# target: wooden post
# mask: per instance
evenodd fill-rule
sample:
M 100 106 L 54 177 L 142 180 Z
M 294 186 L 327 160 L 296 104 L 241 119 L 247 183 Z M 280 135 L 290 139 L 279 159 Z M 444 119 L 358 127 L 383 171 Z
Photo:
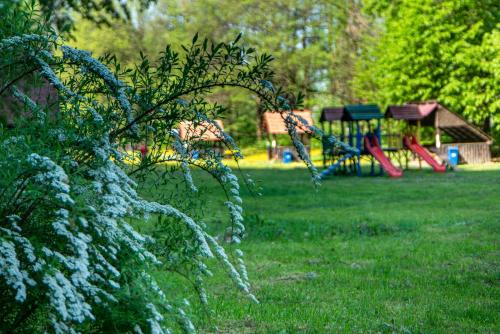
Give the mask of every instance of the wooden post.
M 441 146 L 440 131 L 440 129 L 439 128 L 436 128 L 436 133 L 435 137 L 436 143 L 436 147 L 438 150 Z
M 418 142 L 420 143 L 420 137 L 421 121 L 419 120 L 417 120 L 417 130 L 416 137 Z M 419 165 L 419 169 L 422 169 L 422 161 L 419 155 L 418 157 Z
M 349 135 L 349 144 L 352 148 L 353 144 L 353 123 L 351 122 L 348 123 Z
M 439 116 L 437 112 L 435 115 L 435 144 L 437 149 L 439 149 L 441 146 L 441 137 L 439 125 Z
M 268 158 L 268 160 L 272 160 L 272 149 L 271 144 L 270 137 L 268 134 L 266 137 L 266 146 Z
M 359 126 L 359 121 L 356 121 L 356 132 L 357 130 L 356 137 L 356 148 L 360 150 L 361 150 L 362 144 L 362 136 L 363 138 L 361 131 L 360 124 Z
M 276 159 L 278 154 L 277 149 L 277 143 L 276 136 L 274 133 L 272 136 L 271 149 L 272 147 L 272 158 L 275 159 Z
M 375 130 L 375 134 L 378 140 L 381 150 L 383 150 L 382 140 L 381 139 L 381 128 L 380 130 L 381 124 L 380 119 L 377 119 L 377 127 Z M 379 174 L 382 175 L 383 175 L 383 169 L 381 164 L 379 164 Z M 390 159 L 390 153 L 389 155 L 389 161 Z
M 421 121 L 419 120 L 417 120 L 417 126 L 416 137 L 419 142 L 420 142 L 420 137 Z
M 341 121 L 341 138 L 340 136 L 341 141 L 344 141 L 345 139 L 344 127 L 344 123 L 345 122 Z
M 382 148 L 381 130 L 381 123 L 380 119 L 377 119 L 377 127 L 376 132 L 379 143 Z
M 340 141 L 344 142 L 345 138 L 345 134 L 344 123 L 342 119 L 340 122 Z M 345 159 L 342 165 L 344 166 L 340 166 L 341 170 L 344 172 L 346 172 L 346 162 Z

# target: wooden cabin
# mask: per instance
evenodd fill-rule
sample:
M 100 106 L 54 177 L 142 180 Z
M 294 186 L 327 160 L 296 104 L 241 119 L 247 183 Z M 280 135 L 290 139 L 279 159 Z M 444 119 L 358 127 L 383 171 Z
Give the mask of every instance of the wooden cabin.
M 417 128 L 417 137 L 419 136 L 420 128 L 426 126 L 434 128 L 435 138 L 435 144 L 433 149 L 442 157 L 446 157 L 449 147 L 458 147 L 461 162 L 476 164 L 489 162 L 491 159 L 490 146 L 492 143 L 492 138 L 480 129 L 470 123 L 461 116 L 449 110 L 441 104 L 435 101 L 408 103 L 404 105 L 394 106 L 389 106 L 386 112 L 386 117 L 406 121 L 410 125 L 415 125 Z M 442 140 L 446 137 L 452 140 Z
M 267 142 L 268 160 L 278 160 L 282 158 L 285 151 L 291 151 L 294 159 L 296 161 L 300 160 L 295 148 L 293 145 L 278 145 L 278 135 L 288 135 L 288 132 L 284 118 L 280 112 L 264 112 L 262 116 L 262 131 L 267 137 Z M 302 123 L 298 121 L 296 131 L 299 136 L 301 141 L 305 146 L 310 155 L 310 132 L 307 127 L 307 125 L 313 125 L 312 112 L 309 110 L 298 111 L 300 110 L 294 110 L 293 113 L 305 120 L 307 124 Z
M 187 140 L 192 140 L 208 142 L 218 142 L 222 141 L 222 136 L 218 128 L 212 124 L 208 122 L 202 122 L 196 124 L 190 121 L 184 121 L 180 123 L 179 130 L 179 134 L 182 140 L 189 141 Z M 216 124 L 224 131 L 224 126 L 222 120 L 215 120 Z
M 205 148 L 209 148 L 223 157 L 224 153 L 223 136 L 219 128 L 224 132 L 224 126 L 222 120 L 215 120 L 216 126 L 215 125 L 205 121 L 201 122 L 184 121 L 179 124 L 179 134 L 180 138 L 184 141 L 195 141 L 199 143 L 203 143 Z

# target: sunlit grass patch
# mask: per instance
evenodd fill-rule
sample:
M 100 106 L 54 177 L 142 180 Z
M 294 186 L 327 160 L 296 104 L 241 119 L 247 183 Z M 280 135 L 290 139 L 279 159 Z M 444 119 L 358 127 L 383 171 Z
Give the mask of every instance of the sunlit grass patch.
M 312 185 L 307 169 L 276 163 L 243 161 L 240 166 L 244 175 L 249 174 L 261 188 L 262 196 L 253 196 L 247 188 L 242 188 L 245 204 L 247 238 L 241 246 L 245 254 L 254 291 L 261 303 L 255 306 L 227 287 L 223 271 L 216 271 L 209 284 L 213 287 L 210 302 L 213 312 L 209 319 L 194 303 L 191 311 L 199 315 L 199 324 L 206 333 L 364 333 L 368 332 L 399 333 L 499 332 L 500 325 L 496 315 L 500 310 L 499 270 L 500 202 L 500 165 L 488 165 L 483 170 L 476 166 L 463 166 L 460 171 L 439 175 L 427 170 L 412 170 L 399 180 L 392 180 L 386 177 L 339 177 L 326 180 L 317 189 Z M 223 213 L 218 209 L 224 199 L 216 193 L 216 185 L 208 176 L 195 172 L 194 177 L 205 193 L 205 220 L 214 233 L 223 233 Z

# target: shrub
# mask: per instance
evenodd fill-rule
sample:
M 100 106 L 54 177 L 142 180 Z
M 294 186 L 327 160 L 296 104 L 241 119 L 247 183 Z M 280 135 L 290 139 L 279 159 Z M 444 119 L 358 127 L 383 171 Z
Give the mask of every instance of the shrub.
M 316 179 L 317 174 L 295 132 L 297 122 L 280 90 L 273 87 L 270 55 L 255 55 L 254 50 L 238 45 L 239 37 L 231 43 L 214 44 L 196 37 L 180 54 L 167 46 L 159 58 L 153 62 L 145 57 L 135 68 L 122 68 L 113 56 L 96 59 L 88 52 L 65 46 L 60 38 L 43 23 L 36 11 L 11 9 L 1 14 L 0 48 L 0 95 L 14 114 L 11 128 L 0 126 L 0 311 L 0 328 L 5 332 L 51 332 L 55 333 L 100 332 L 166 333 L 177 326 L 188 332 L 194 332 L 194 327 L 181 305 L 164 286 L 160 286 L 152 273 L 159 270 L 166 275 L 183 275 L 192 281 L 202 303 L 208 302 L 202 279 L 210 273 L 206 263 L 208 258 L 216 258 L 242 293 L 254 301 L 241 253 L 236 248 L 230 258 L 217 239 L 206 232 L 203 224 L 190 216 L 190 203 L 181 210 L 173 206 L 178 195 L 196 200 L 197 189 L 190 175 L 190 167 L 195 166 L 211 174 L 220 184 L 227 197 L 226 205 L 230 216 L 231 242 L 238 243 L 245 234 L 238 179 L 214 152 L 208 151 L 198 160 L 191 153 L 202 145 L 196 139 L 182 140 L 175 128 L 184 120 L 199 124 L 212 123 L 224 108 L 207 100 L 207 94 L 215 87 L 239 87 L 253 92 L 272 110 L 281 112 L 288 125 L 288 131 Z M 172 193 L 148 199 L 138 195 L 137 186 L 153 180 L 153 185 L 168 182 L 173 175 L 169 170 L 183 171 L 185 187 L 173 188 Z M 163 233 L 153 237 L 138 232 L 133 226 L 136 221 L 151 222 L 150 216 L 155 216 Z M 243 156 L 228 134 L 216 131 L 236 161 Z M 33 87 L 50 87 L 58 93 L 51 99 L 35 98 L 31 92 Z M 148 144 L 148 154 L 123 149 Z M 157 164 L 166 164 L 168 169 L 159 169 Z

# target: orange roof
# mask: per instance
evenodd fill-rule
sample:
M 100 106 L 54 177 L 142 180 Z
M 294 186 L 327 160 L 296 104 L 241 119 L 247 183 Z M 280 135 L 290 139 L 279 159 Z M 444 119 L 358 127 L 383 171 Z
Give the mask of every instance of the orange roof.
M 275 111 L 273 112 L 265 112 L 263 115 L 263 123 L 264 131 L 268 134 L 288 134 L 285 122 L 280 112 Z M 306 110 L 302 111 L 294 110 L 293 113 L 294 114 L 301 117 L 307 121 L 308 125 L 313 125 L 312 114 L 310 110 Z M 296 130 L 298 134 L 308 133 L 311 131 L 307 131 L 307 127 L 302 123 L 300 121 L 296 120 L 298 122 L 298 126 Z
M 192 121 L 184 121 L 180 123 L 179 130 L 179 134 L 182 140 L 189 140 L 191 139 L 205 141 L 220 141 L 222 136 L 220 132 L 217 127 L 210 123 L 205 121 L 199 123 L 195 126 Z M 223 130 L 224 130 L 223 124 L 221 120 L 215 120 L 218 126 Z

